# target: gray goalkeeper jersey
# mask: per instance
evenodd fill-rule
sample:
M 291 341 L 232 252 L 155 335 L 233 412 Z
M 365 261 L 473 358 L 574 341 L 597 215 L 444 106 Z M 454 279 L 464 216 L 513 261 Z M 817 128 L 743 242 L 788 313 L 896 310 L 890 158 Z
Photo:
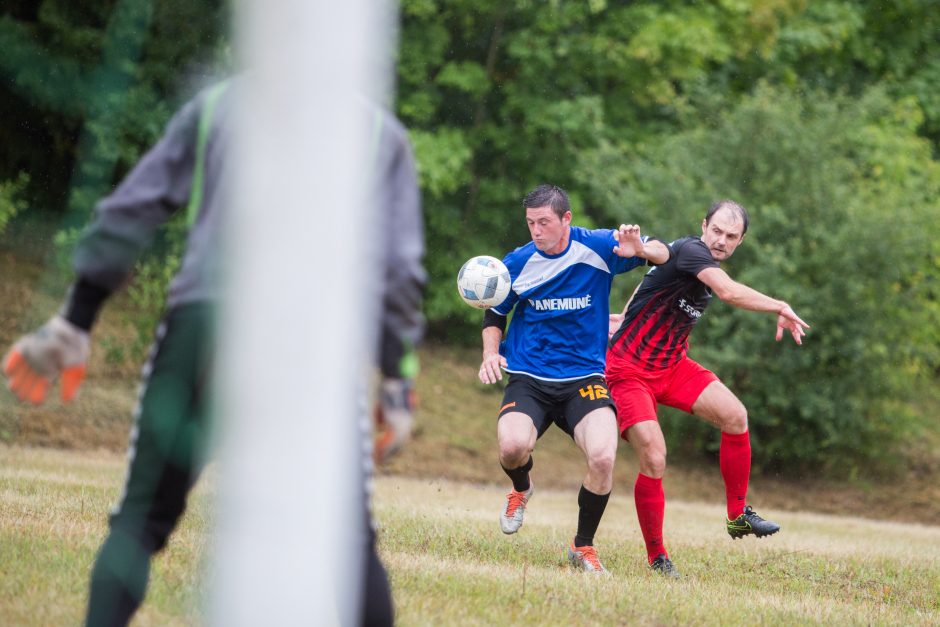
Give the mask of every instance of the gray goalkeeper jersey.
M 142 249 L 148 245 L 161 225 L 189 203 L 196 169 L 200 119 L 212 88 L 202 91 L 173 117 L 161 139 L 140 160 L 114 191 L 96 205 L 94 218 L 77 246 L 72 265 L 80 278 L 112 292 L 124 283 Z M 424 329 L 420 306 L 426 276 L 422 263 L 424 251 L 423 223 L 413 157 L 405 130 L 390 113 L 363 102 L 364 114 L 370 116 L 378 140 L 372 157 L 374 197 L 385 202 L 375 219 L 381 221 L 379 232 L 391 235 L 382 239 L 386 242 L 382 344 L 382 360 L 393 363 L 398 357 L 385 353 L 399 349 L 385 344 L 415 345 Z M 232 133 L 226 132 L 232 118 L 233 95 L 240 86 L 236 78 L 215 102 L 206 136 L 200 201 L 191 219 L 182 265 L 170 284 L 167 308 L 193 302 L 215 300 L 219 295 L 219 240 L 226 211 L 225 185 L 221 185 Z

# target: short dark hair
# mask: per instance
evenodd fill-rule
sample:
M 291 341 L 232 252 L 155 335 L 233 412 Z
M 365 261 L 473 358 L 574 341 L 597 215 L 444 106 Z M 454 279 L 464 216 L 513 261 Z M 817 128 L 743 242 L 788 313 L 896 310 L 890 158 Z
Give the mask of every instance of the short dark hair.
M 737 213 L 743 222 L 743 226 L 742 235 L 745 234 L 748 228 L 749 220 L 748 212 L 743 206 L 732 200 L 726 199 L 715 202 L 710 206 L 705 217 L 705 223 L 708 224 L 716 212 L 722 209 L 729 209 Z
M 563 217 L 566 212 L 570 211 L 570 205 L 568 196 L 564 189 L 554 185 L 546 184 L 540 184 L 531 191 L 524 197 L 523 206 L 526 209 L 550 206 L 559 219 Z

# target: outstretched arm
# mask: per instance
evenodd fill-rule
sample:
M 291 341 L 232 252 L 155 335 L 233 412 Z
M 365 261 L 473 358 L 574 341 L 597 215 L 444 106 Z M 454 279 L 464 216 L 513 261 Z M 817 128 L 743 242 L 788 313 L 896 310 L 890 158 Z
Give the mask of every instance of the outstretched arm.
M 669 251 L 666 245 L 656 240 L 651 239 L 645 242 L 642 239 L 639 225 L 628 225 L 622 224 L 618 229 L 614 231 L 613 235 L 618 244 L 613 250 L 620 257 L 631 257 L 636 256 L 647 260 L 654 265 L 664 264 L 669 258 Z
M 696 277 L 711 288 L 714 294 L 723 301 L 733 306 L 743 309 L 761 312 L 776 313 L 778 317 L 777 322 L 776 341 L 782 340 L 784 330 L 789 331 L 796 344 L 802 344 L 802 337 L 810 326 L 797 316 L 793 310 L 786 302 L 777 300 L 732 279 L 720 268 L 711 267 L 701 270 Z

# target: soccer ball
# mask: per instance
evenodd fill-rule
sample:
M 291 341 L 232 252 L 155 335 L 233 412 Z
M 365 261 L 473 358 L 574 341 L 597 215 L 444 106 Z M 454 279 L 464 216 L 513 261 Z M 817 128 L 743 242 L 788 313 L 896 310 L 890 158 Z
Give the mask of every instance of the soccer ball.
M 486 309 L 499 305 L 507 296 L 511 287 L 511 281 L 508 269 L 499 259 L 488 256 L 476 256 L 465 262 L 458 273 L 457 282 L 458 293 L 466 303 L 475 308 Z

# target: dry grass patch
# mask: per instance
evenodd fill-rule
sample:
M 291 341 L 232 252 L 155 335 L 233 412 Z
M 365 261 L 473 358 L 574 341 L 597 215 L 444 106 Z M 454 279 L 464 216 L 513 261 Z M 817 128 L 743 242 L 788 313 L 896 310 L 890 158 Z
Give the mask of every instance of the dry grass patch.
M 723 530 L 723 508 L 701 503 L 669 502 L 666 523 L 667 545 L 684 578 L 677 582 L 665 581 L 649 572 L 631 498 L 613 496 L 595 543 L 612 577 L 597 580 L 569 570 L 564 553 L 577 522 L 576 492 L 541 488 L 531 499 L 522 531 L 511 537 L 499 532 L 497 517 L 504 496 L 498 488 L 388 477 L 379 482 L 377 509 L 382 525 L 382 550 L 390 566 L 402 624 L 739 624 L 743 623 L 934 624 L 940 620 L 940 528 L 768 510 L 764 513 L 783 524 L 783 531 L 772 539 L 732 541 Z
M 930 625 L 940 623 L 940 528 L 772 510 L 762 512 L 782 523 L 784 531 L 770 539 L 731 541 L 722 529 L 723 511 L 716 504 L 670 501 L 665 525 L 671 554 L 685 577 L 679 581 L 665 581 L 648 570 L 631 498 L 614 495 L 596 540 L 600 555 L 613 575 L 598 579 L 571 571 L 564 553 L 577 521 L 576 491 L 542 485 L 533 496 L 522 531 L 510 537 L 500 533 L 497 520 L 505 490 L 489 485 L 392 477 L 377 480 L 376 511 L 380 526 L 380 550 L 390 569 L 400 624 L 518 624 L 553 625 L 805 623 Z M 84 610 L 89 569 L 106 529 L 106 515 L 121 486 L 125 462 L 121 455 L 0 446 L 0 625 L 77 625 Z M 154 565 L 148 597 L 135 625 L 198 624 L 202 619 L 205 557 L 211 525 L 212 480 L 200 482 L 182 525 Z
M 0 625 L 39 626 L 80 624 L 87 599 L 88 576 L 97 550 L 106 532 L 107 516 L 118 495 L 124 474 L 125 461 L 123 456 L 104 451 L 95 453 L 0 446 Z M 202 561 L 205 550 L 209 520 L 208 486 L 202 484 L 194 493 L 189 511 L 165 552 L 155 559 L 148 598 L 135 625 L 172 625 L 193 624 L 201 601 Z

